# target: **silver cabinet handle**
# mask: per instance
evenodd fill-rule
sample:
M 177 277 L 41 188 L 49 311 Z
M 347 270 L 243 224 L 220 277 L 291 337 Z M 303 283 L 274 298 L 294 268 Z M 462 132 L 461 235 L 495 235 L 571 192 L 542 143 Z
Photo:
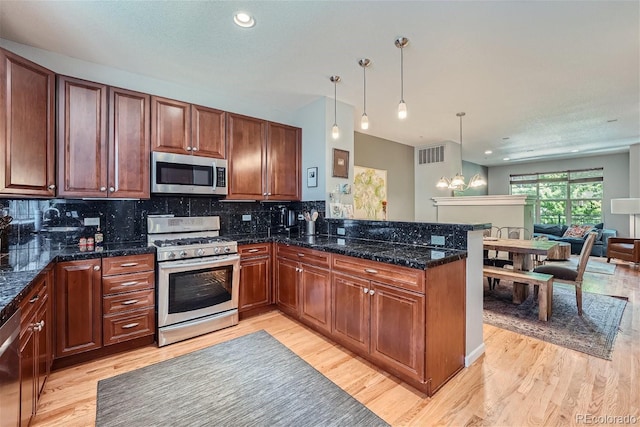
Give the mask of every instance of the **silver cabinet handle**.
M 371 289 L 369 292 L 369 295 L 374 295 L 375 294 L 375 290 Z
M 100 191 L 102 192 L 106 191 L 106 187 L 105 186 L 101 186 L 103 187 L 100 187 Z
M 137 322 L 128 324 L 122 326 L 122 329 L 129 329 L 135 327 L 139 325 L 139 322 Z
M 198 149 L 197 147 L 193 147 L 192 149 L 194 152 L 199 150 Z
M 100 266 L 97 265 L 93 267 L 93 270 L 97 271 L 100 270 Z
M 29 300 L 29 303 L 33 304 L 34 303 L 39 299 L 39 295 L 37 295 L 35 296 Z
M 258 249 L 254 248 L 249 250 L 246 252 L 253 253 L 257 252 L 260 250 Z
M 187 147 L 186 148 L 187 151 L 192 151 L 192 147 L 189 146 Z
M 365 294 L 369 292 L 369 289 L 368 288 L 364 288 L 363 290 L 363 294 L 364 292 Z
M 299 257 L 303 257 L 306 256 L 302 253 L 297 253 L 297 256 Z
M 115 188 L 112 186 L 110 187 L 109 188 L 109 192 L 113 192 L 111 193 L 115 192 Z
M 273 194 L 270 192 L 268 192 L 267 195 L 270 196 Z
M 263 196 L 266 196 L 267 195 L 266 191 L 264 194 L 263 192 Z
M 47 188 L 50 190 L 55 190 L 56 186 L 55 184 L 50 184 Z
M 121 286 L 125 286 L 125 287 L 134 285 L 138 283 L 138 281 L 131 281 L 129 282 L 124 282 L 119 285 Z
M 121 267 L 133 267 L 138 265 L 138 263 L 136 262 L 132 262 L 128 263 L 124 263 L 119 266 Z
M 365 272 L 373 274 L 377 274 L 378 272 L 378 271 L 374 269 L 370 269 L 366 268 L 368 269 L 364 269 Z
M 121 305 L 131 305 L 136 303 L 140 300 L 136 299 L 132 299 L 134 300 L 128 300 L 121 303 Z

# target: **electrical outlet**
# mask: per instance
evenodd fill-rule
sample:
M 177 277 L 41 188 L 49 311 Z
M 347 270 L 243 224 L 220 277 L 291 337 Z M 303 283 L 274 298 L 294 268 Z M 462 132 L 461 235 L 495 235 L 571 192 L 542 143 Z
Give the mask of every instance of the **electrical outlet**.
M 431 259 L 440 259 L 444 258 L 445 253 L 441 251 L 432 250 L 431 253 Z
M 251 221 L 252 217 L 250 214 L 246 214 L 242 215 L 242 221 Z
M 431 238 L 431 244 L 436 245 L 444 246 L 445 244 L 445 237 L 443 236 L 438 236 L 432 235 Z
M 345 228 L 339 227 L 336 229 L 336 233 L 339 235 L 340 235 L 344 236 L 346 233 Z
M 98 217 L 94 217 L 92 218 L 84 218 L 84 226 L 99 226 L 100 224 L 100 218 Z
M 299 220 L 303 220 L 305 219 L 303 214 L 298 214 L 297 219 Z

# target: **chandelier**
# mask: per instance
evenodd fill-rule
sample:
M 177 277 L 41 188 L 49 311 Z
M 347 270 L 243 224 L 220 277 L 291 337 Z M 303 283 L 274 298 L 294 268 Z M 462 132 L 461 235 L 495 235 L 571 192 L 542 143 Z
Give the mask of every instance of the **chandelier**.
M 460 151 L 461 155 L 460 166 L 460 171 L 452 179 L 442 176 L 438 182 L 437 181 L 436 187 L 442 189 L 447 189 L 459 191 L 463 191 L 472 188 L 482 187 L 487 185 L 486 180 L 479 174 L 475 174 L 471 179 L 468 184 L 465 183 L 465 179 L 461 172 L 462 168 L 462 117 L 465 116 L 465 112 L 460 112 L 455 115 L 460 118 Z

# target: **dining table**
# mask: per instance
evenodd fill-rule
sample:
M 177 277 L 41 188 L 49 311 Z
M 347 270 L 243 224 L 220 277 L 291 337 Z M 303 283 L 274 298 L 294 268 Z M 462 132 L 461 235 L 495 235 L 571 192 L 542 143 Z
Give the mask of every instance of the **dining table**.
M 533 240 L 519 239 L 497 238 L 488 237 L 483 239 L 483 246 L 484 250 L 494 250 L 500 252 L 508 252 L 511 256 L 513 263 L 513 269 L 516 271 L 529 271 L 533 266 L 533 255 L 540 255 L 548 256 L 550 251 L 554 250 L 558 244 L 558 242 L 546 240 Z M 528 284 L 514 282 L 513 291 L 513 302 L 518 304 L 523 302 L 527 298 L 529 290 Z

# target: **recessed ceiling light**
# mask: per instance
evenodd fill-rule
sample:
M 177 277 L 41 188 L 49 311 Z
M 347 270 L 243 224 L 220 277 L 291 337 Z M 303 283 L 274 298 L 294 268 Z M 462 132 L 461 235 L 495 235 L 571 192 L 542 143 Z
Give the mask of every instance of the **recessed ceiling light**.
M 503 161 L 508 161 L 511 159 L 509 157 L 505 157 L 504 159 L 503 157 Z
M 250 28 L 254 26 L 255 24 L 255 20 L 252 16 L 245 12 L 239 12 L 234 15 L 234 23 L 239 26 L 245 28 Z
M 483 153 L 487 155 L 494 153 L 491 151 L 493 150 L 487 150 Z
M 575 153 L 579 151 L 578 149 L 574 149 L 570 151 L 573 153 Z
M 611 119 L 606 121 L 609 123 L 616 122 L 619 120 L 617 119 Z

